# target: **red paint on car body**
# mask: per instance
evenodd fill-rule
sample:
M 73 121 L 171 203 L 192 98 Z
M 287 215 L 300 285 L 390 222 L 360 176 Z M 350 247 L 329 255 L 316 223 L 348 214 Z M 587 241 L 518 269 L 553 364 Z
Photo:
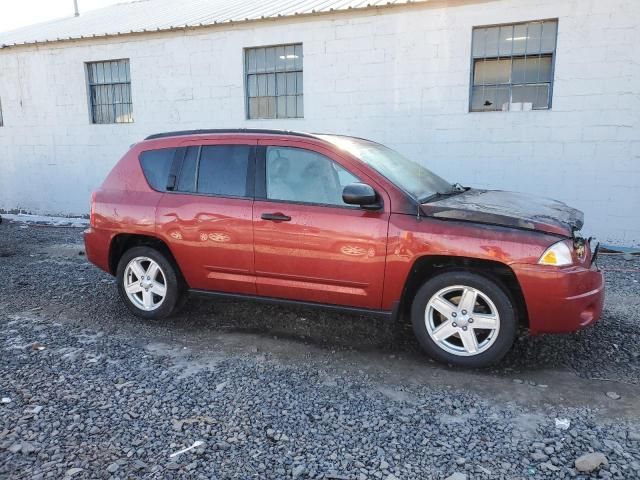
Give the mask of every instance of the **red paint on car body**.
M 604 294 L 602 274 L 591 263 L 590 255 L 569 267 L 539 265 L 538 260 L 546 249 L 563 238 L 558 228 L 545 231 L 474 222 L 470 219 L 444 218 L 429 215 L 430 207 L 413 206 L 405 193 L 379 173 L 345 151 L 320 138 L 282 134 L 240 132 L 225 134 L 199 134 L 172 136 L 144 141 L 133 146 L 118 163 L 93 196 L 91 226 L 84 234 L 88 260 L 114 275 L 112 256 L 116 237 L 123 235 L 141 235 L 162 241 L 173 257 L 189 288 L 194 289 L 310 302 L 390 312 L 403 300 L 406 285 L 416 264 L 423 258 L 452 258 L 495 263 L 511 270 L 516 277 L 531 333 L 575 331 L 596 321 L 601 316 Z M 144 175 L 139 159 L 141 152 L 159 149 L 218 144 L 288 146 L 314 151 L 325 155 L 374 188 L 382 202 L 379 210 L 312 205 L 255 198 L 235 198 L 157 191 L 151 188 Z M 287 215 L 292 220 L 284 222 L 262 220 L 264 213 Z

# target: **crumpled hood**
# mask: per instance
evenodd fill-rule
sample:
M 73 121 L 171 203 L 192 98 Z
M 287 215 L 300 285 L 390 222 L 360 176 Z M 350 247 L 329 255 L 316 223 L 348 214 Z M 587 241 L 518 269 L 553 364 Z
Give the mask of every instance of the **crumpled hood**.
M 490 190 L 469 189 L 465 192 L 437 201 L 427 203 L 422 205 L 424 212 L 433 217 L 456 220 L 461 220 L 535 230 L 572 237 L 573 230 L 579 230 L 583 224 L 583 212 L 570 207 L 562 202 L 547 198 L 513 192 Z

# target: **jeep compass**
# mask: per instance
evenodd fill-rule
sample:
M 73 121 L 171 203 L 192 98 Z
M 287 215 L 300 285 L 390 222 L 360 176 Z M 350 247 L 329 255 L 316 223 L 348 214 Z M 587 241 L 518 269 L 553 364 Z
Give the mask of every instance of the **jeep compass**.
M 572 332 L 596 322 L 602 313 L 604 294 L 603 277 L 595 265 L 597 242 L 582 235 L 583 213 L 558 201 L 510 192 L 476 189 L 450 183 L 414 161 L 376 142 L 354 137 L 266 130 L 201 130 L 155 134 L 132 146 L 92 196 L 90 228 L 84 233 L 88 260 L 116 277 L 121 298 L 135 315 L 152 320 L 174 314 L 190 293 L 331 308 L 410 321 L 420 345 L 429 355 L 443 362 L 472 367 L 485 366 L 499 361 L 511 347 L 519 327 L 527 327 L 530 333 Z

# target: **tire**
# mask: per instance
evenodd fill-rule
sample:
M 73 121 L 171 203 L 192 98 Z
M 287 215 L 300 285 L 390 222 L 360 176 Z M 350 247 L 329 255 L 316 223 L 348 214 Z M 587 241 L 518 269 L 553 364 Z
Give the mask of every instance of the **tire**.
M 496 363 L 503 358 L 513 344 L 517 331 L 518 324 L 516 312 L 512 299 L 498 282 L 480 274 L 463 271 L 448 271 L 440 274 L 428 280 L 417 292 L 412 303 L 411 318 L 415 335 L 423 350 L 429 355 L 438 361 L 459 366 L 475 368 L 485 367 Z M 474 300 L 472 311 L 468 309 Z
M 119 294 L 127 307 L 134 315 L 146 319 L 160 319 L 168 317 L 176 311 L 178 307 L 184 303 L 184 289 L 176 268 L 172 262 L 162 253 L 152 247 L 138 246 L 125 251 L 118 264 L 116 276 Z M 142 281 L 136 272 L 143 273 Z M 150 270 L 152 265 L 158 266 L 157 271 L 155 269 Z M 145 277 L 146 273 L 154 276 L 155 278 Z M 163 291 L 162 286 L 164 286 L 164 296 L 160 295 Z M 130 286 L 129 293 L 126 286 Z

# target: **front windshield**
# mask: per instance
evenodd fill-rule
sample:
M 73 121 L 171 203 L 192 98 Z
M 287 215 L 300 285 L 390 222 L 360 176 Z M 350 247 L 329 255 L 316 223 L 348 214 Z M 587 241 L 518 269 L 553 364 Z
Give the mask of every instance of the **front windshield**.
M 451 184 L 415 161 L 408 159 L 392 149 L 371 141 L 349 137 L 322 135 L 321 137 L 358 158 L 417 200 L 422 202 L 435 195 L 451 193 L 453 189 Z

